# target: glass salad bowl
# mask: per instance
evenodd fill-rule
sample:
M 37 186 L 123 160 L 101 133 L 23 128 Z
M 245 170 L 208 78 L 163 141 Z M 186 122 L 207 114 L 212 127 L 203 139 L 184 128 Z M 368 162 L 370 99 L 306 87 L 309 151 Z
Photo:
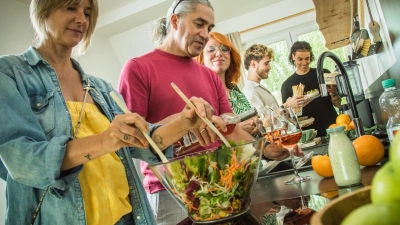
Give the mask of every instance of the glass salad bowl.
M 250 195 L 253 185 L 256 181 L 259 168 L 260 160 L 266 138 L 261 138 L 253 141 L 231 144 L 233 147 L 221 147 L 203 151 L 192 155 L 174 159 L 166 163 L 161 163 L 149 165 L 149 167 L 167 190 L 195 223 L 212 223 L 226 220 L 245 214 L 250 208 L 251 199 Z

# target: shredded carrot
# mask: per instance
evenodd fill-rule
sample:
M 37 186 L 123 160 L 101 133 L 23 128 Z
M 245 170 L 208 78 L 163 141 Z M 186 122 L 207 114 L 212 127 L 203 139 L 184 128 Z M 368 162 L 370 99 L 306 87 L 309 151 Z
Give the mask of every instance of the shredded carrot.
M 186 204 L 184 205 L 188 206 L 189 211 L 192 211 L 189 209 L 198 210 L 198 208 L 194 207 L 192 201 L 191 201 L 186 198 L 183 199 Z
M 224 175 L 224 171 L 220 170 L 220 174 L 221 176 L 220 181 L 224 186 L 225 188 L 230 189 L 233 187 L 233 181 L 232 183 L 234 173 L 239 169 L 243 167 L 244 165 L 244 161 L 242 161 L 239 165 L 238 163 L 236 155 L 236 151 L 234 151 L 232 155 L 231 160 L 230 166 L 228 166 Z

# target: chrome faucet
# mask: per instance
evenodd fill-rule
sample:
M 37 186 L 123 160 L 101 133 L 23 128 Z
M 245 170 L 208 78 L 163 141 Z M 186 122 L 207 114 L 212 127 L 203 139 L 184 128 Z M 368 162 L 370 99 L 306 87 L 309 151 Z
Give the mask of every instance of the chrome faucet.
M 336 64 L 338 68 L 340 73 L 343 77 L 344 85 L 342 85 L 346 90 L 347 95 L 346 98 L 350 106 L 351 111 L 353 116 L 353 120 L 356 133 L 357 137 L 363 135 L 364 133 L 363 125 L 358 113 L 355 102 L 352 90 L 349 82 L 348 75 L 343 64 L 335 54 L 331 52 L 327 51 L 322 53 L 318 59 L 317 66 L 317 75 L 321 96 L 328 96 L 327 88 L 325 83 L 323 63 L 326 57 L 331 58 Z M 338 83 L 339 81 L 337 78 L 336 80 Z

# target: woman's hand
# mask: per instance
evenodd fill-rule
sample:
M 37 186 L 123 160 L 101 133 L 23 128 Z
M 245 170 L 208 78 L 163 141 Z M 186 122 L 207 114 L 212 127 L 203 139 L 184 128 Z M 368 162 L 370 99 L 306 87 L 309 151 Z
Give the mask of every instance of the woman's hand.
M 199 117 L 197 115 L 194 110 L 189 107 L 190 106 L 186 106 L 181 113 L 181 118 L 182 124 L 186 130 L 190 130 L 197 138 L 201 146 L 207 146 L 219 139 L 217 135 L 213 132 L 211 128 L 207 126 L 203 120 Z M 212 122 L 219 129 L 226 132 L 226 125 L 220 117 L 214 115 L 214 110 L 212 106 L 208 102 L 201 98 L 193 97 L 189 100 L 196 106 L 196 108 L 203 118 L 206 118 Z
M 127 146 L 132 147 L 147 148 L 149 144 L 146 139 L 138 128 L 139 128 L 144 132 L 148 132 L 149 128 L 148 123 L 139 115 L 135 113 L 125 114 L 117 115 L 111 123 L 109 127 L 106 131 L 101 134 L 101 142 L 102 150 L 106 153 L 116 151 L 123 147 Z
M 100 134 L 92 135 L 82 138 L 74 139 L 67 142 L 67 149 L 62 163 L 61 170 L 64 171 L 106 154 L 116 151 L 123 147 L 131 147 L 148 148 L 148 142 L 138 128 L 146 132 L 150 131 L 147 122 L 142 117 L 135 113 L 125 114 L 117 115 L 111 123 L 108 129 Z
M 290 156 L 289 150 L 285 148 L 281 147 L 276 144 L 272 142 L 264 148 L 264 155 L 266 158 L 274 160 L 279 161 L 283 160 Z M 302 150 L 296 145 L 292 150 L 292 153 L 296 156 L 300 157 L 304 156 L 304 154 Z

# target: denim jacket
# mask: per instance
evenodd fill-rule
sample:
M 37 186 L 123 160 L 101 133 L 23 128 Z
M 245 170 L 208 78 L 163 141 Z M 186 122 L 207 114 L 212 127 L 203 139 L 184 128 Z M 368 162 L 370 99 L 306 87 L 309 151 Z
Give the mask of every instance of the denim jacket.
M 2 105 L 0 112 L 0 178 L 6 181 L 7 216 L 5 224 L 9 225 L 30 224 L 44 190 L 49 187 L 35 223 L 44 225 L 67 224 L 82 225 L 86 224 L 85 213 L 82 193 L 78 177 L 84 165 L 79 166 L 65 171 L 60 170 L 66 149 L 66 142 L 71 140 L 72 123 L 68 111 L 55 70 L 37 52 L 35 48 L 30 47 L 23 55 L 0 56 L 0 101 Z M 137 174 L 131 158 L 138 158 L 150 163 L 154 163 L 160 160 L 149 149 L 123 148 L 116 152 L 124 165 L 129 186 L 133 217 L 137 225 L 152 224 L 156 223 L 140 179 Z M 71 59 L 74 66 L 82 76 L 83 87 L 87 87 L 89 79 L 90 85 L 95 90 L 90 90 L 90 94 L 110 121 L 118 114 L 123 114 L 122 110 L 114 103 L 109 94 L 113 89 L 110 84 L 98 78 L 84 73 L 77 61 Z M 172 157 L 172 146 L 166 150 L 167 157 Z M 158 126 L 150 125 L 150 133 Z

